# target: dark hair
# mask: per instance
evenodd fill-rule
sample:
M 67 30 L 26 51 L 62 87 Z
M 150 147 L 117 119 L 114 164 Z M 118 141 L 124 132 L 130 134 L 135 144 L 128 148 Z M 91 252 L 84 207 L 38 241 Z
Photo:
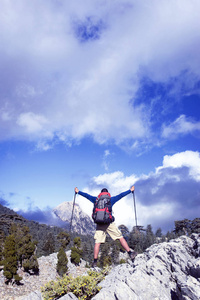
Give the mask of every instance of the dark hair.
M 105 188 L 104 187 L 101 191 L 101 193 L 106 192 L 108 193 L 108 190 Z

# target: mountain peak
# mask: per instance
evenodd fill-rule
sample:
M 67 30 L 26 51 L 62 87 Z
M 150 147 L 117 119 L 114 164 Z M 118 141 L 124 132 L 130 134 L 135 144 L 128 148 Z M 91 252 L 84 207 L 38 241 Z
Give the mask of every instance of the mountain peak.
M 75 203 L 74 208 L 72 223 L 72 230 L 80 234 L 86 235 L 89 234 L 94 234 L 95 229 L 95 225 L 91 218 L 85 213 L 82 210 L 79 205 Z M 53 211 L 58 218 L 67 223 L 68 227 L 71 221 L 73 206 L 73 202 L 63 202 L 53 209 Z

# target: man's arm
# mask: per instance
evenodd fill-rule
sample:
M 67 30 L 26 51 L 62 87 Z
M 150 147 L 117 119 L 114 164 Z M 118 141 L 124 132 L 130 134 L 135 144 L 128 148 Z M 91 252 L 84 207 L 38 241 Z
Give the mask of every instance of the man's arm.
M 79 191 L 77 187 L 75 189 L 75 193 L 78 194 L 79 194 L 84 197 L 86 198 L 93 203 L 95 203 L 96 199 L 97 198 L 86 193 Z
M 134 190 L 135 189 L 133 185 L 130 189 L 124 192 L 120 193 L 120 194 L 113 197 L 111 197 L 111 204 L 113 205 L 122 198 L 134 191 Z

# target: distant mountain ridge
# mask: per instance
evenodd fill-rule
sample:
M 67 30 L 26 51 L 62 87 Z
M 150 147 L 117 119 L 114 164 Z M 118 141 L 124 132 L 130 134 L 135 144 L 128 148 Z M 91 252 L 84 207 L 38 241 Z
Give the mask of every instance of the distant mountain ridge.
M 72 231 L 76 232 L 83 235 L 89 235 L 94 234 L 95 229 L 95 225 L 91 218 L 85 213 L 82 210 L 78 204 L 74 204 L 74 209 L 72 223 Z M 58 218 L 67 223 L 67 227 L 71 226 L 70 225 L 72 215 L 73 203 L 74 202 L 63 202 L 55 208 L 54 207 L 53 211 Z
M 11 209 L 8 208 L 0 204 L 0 230 L 2 233 L 3 231 L 5 235 L 8 235 L 9 233 L 9 229 L 12 223 L 18 223 L 26 225 L 26 220 L 28 223 L 28 220 L 27 220 L 21 216 Z

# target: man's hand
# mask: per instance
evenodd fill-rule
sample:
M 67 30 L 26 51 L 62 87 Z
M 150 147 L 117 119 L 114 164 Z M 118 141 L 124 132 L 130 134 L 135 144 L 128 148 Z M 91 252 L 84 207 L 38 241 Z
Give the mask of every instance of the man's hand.
M 133 185 L 130 189 L 132 193 L 135 189 L 135 188 Z
M 75 193 L 77 194 L 79 191 L 77 187 L 75 187 Z

